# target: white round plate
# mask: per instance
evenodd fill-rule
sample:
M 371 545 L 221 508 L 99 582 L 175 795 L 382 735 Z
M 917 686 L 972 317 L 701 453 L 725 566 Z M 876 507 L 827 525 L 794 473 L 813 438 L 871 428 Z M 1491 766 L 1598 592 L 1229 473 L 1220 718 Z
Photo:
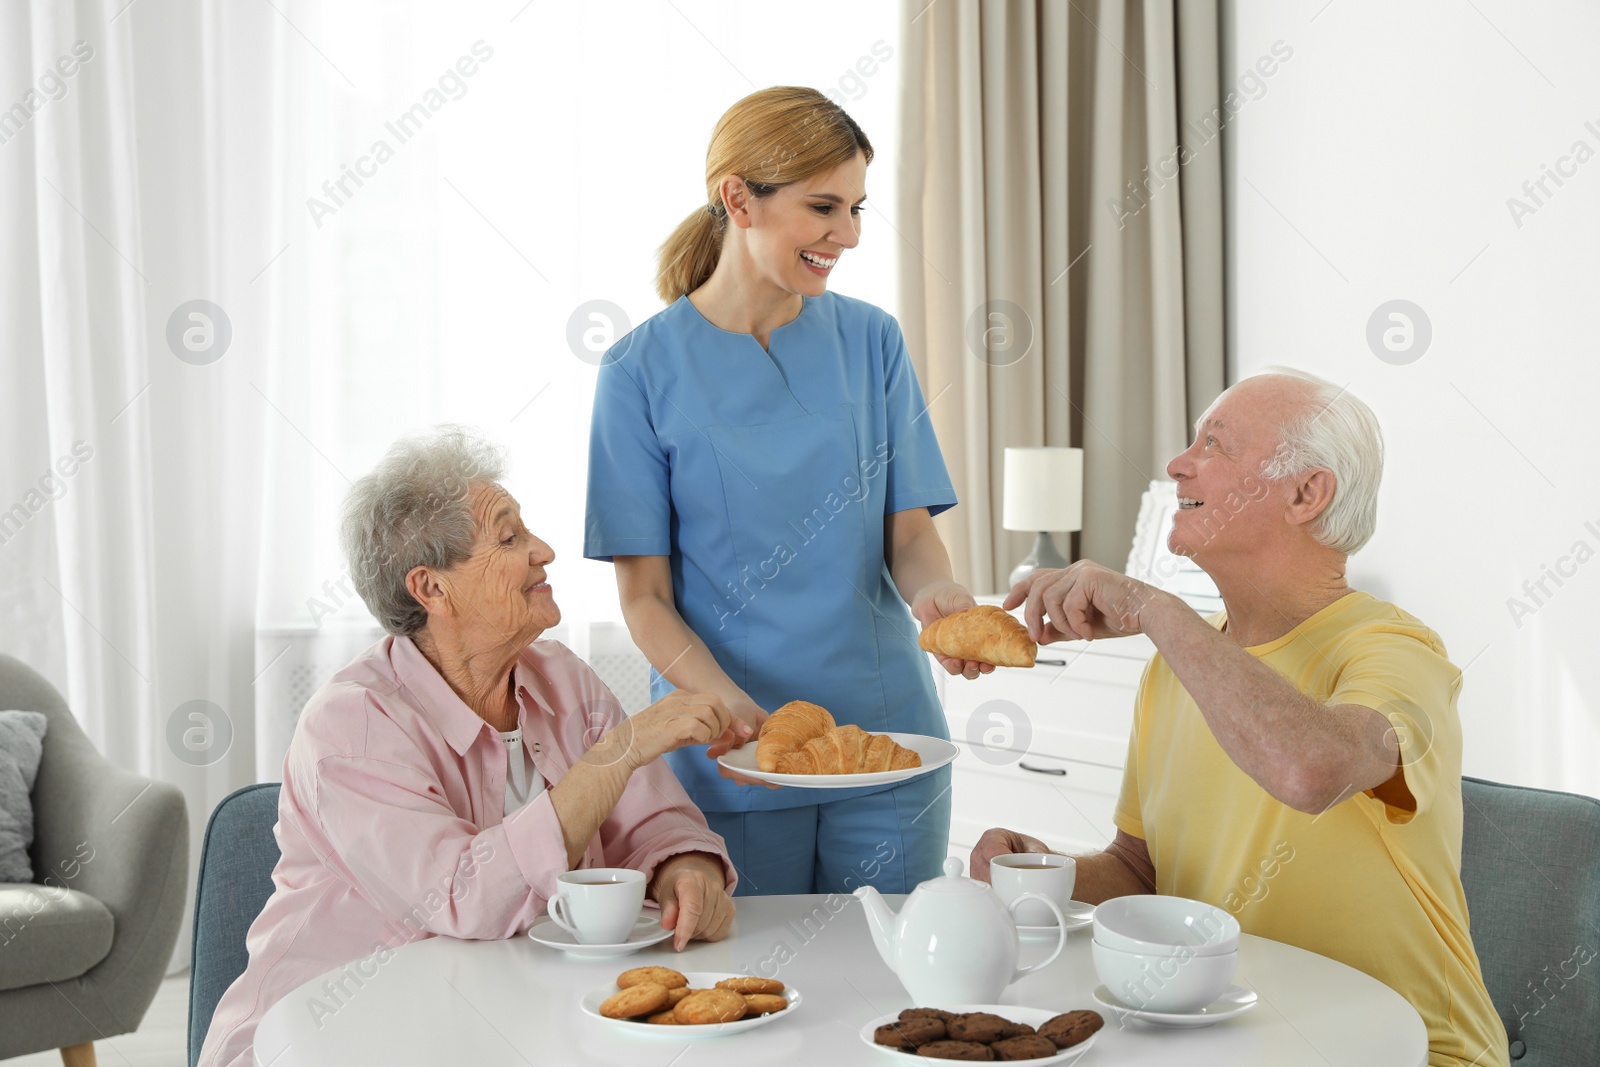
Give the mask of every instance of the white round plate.
M 757 764 L 757 743 L 753 740 L 740 748 L 732 749 L 717 760 L 720 765 L 752 779 L 776 785 L 815 788 L 850 789 L 895 783 L 923 775 L 946 765 L 956 758 L 959 751 L 954 744 L 946 740 L 926 735 L 899 733 L 887 733 L 898 744 L 917 752 L 922 761 L 922 766 L 895 771 L 829 775 L 785 774 L 759 771 Z
M 756 1028 L 791 1015 L 801 1003 L 799 991 L 787 986 L 783 994 L 790 1005 L 783 1011 L 740 1019 L 734 1022 L 699 1025 L 663 1025 L 607 1018 L 599 1013 L 599 1006 L 619 989 L 613 982 L 592 990 L 581 999 L 580 1008 L 586 1014 L 621 1031 L 647 1037 L 661 1037 L 678 1041 L 722 1036 Z M 689 981 L 689 987 L 697 989 L 711 988 L 722 979 L 744 976 L 737 972 L 682 972 Z
M 945 1009 L 955 1013 L 988 1012 L 1016 1022 L 1026 1023 L 1036 1028 L 1063 1012 L 1018 1005 L 981 1005 L 952 1005 Z M 1098 1036 L 1097 1032 L 1083 1042 L 1058 1052 L 1052 1056 L 1013 1061 L 1043 1067 L 1050 1065 L 1071 1063 L 1092 1047 Z M 899 1012 L 877 1017 L 865 1024 L 860 1033 L 861 1039 L 872 1048 L 903 1059 L 909 1054 L 898 1048 L 878 1044 L 873 1040 L 877 1027 L 898 1020 Z M 921 1058 L 911 1057 L 920 1063 Z
M 527 932 L 528 937 L 535 942 L 564 952 L 573 958 L 600 960 L 622 957 L 673 937 L 674 931 L 660 927 L 660 911 L 646 911 L 640 915 L 633 930 L 623 943 L 608 945 L 596 945 L 580 944 L 570 932 L 549 918 L 536 922 Z
M 1193 1028 L 1209 1026 L 1244 1013 L 1257 1005 L 1258 996 L 1253 990 L 1237 985 L 1230 986 L 1212 1003 L 1194 1012 L 1186 1013 L 1166 1013 L 1134 1009 L 1124 1006 L 1113 997 L 1105 986 L 1101 985 L 1093 991 L 1092 996 L 1096 1002 L 1120 1018 L 1129 1017 L 1156 1025 L 1181 1028 Z
M 1093 905 L 1074 901 L 1062 909 L 1066 920 L 1066 929 L 1068 933 L 1092 925 L 1095 909 Z M 1055 938 L 1058 929 L 1055 923 L 1037 926 L 1019 924 L 1016 928 L 1019 936 L 1025 939 Z

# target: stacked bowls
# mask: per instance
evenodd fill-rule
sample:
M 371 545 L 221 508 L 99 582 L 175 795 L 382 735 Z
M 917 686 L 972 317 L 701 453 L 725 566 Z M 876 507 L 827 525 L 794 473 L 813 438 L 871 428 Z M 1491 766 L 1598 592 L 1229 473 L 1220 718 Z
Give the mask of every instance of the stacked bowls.
M 1110 899 L 1095 908 L 1092 954 L 1096 971 L 1110 995 L 1130 1009 L 1173 1014 L 1194 1013 L 1212 1003 L 1229 987 L 1236 969 L 1240 926 L 1237 920 L 1220 908 L 1192 899 L 1157 895 L 1136 895 Z

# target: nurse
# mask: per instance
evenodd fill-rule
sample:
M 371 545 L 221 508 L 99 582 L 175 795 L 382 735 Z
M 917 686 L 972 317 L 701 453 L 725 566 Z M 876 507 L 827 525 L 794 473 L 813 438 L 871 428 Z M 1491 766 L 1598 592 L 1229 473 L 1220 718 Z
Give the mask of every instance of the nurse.
M 930 517 L 957 503 L 897 322 L 880 308 L 828 291 L 829 272 L 858 241 L 870 142 L 844 111 L 815 90 L 779 86 L 739 100 L 718 122 L 708 151 L 705 201 L 661 247 L 657 289 L 669 306 L 614 345 L 599 372 L 591 430 L 585 556 L 614 563 L 623 613 L 633 639 L 653 665 L 652 698 L 676 688 L 718 694 L 735 716 L 733 731 L 708 747 L 687 747 L 667 756 L 684 787 L 725 841 L 743 893 L 849 892 L 863 884 L 898 893 L 938 874 L 948 851 L 950 767 L 888 787 L 839 790 L 758 787 L 721 769 L 714 757 L 753 737 L 770 711 L 790 700 L 805 699 L 868 731 L 948 735 L 925 656 L 917 647 L 917 625 L 975 605 L 969 592 L 953 580 L 949 559 Z M 947 659 L 944 669 L 974 678 L 989 666 Z

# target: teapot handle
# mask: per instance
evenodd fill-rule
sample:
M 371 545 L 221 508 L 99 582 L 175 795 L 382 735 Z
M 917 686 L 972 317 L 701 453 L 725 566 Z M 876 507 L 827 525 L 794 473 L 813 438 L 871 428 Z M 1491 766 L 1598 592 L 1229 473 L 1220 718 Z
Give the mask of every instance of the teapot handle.
M 1022 901 L 1031 899 L 1041 901 L 1054 913 L 1058 923 L 1058 942 L 1055 948 L 1047 958 L 1035 964 L 1017 969 L 1009 981 L 1014 982 L 1028 974 L 1046 967 L 1056 959 L 1066 944 L 1067 939 L 1066 920 L 1059 906 L 1051 899 L 1041 894 L 1030 892 L 1019 894 L 1008 908 L 1008 912 L 1014 913 L 1016 908 Z M 1012 914 L 1013 923 L 1016 917 Z

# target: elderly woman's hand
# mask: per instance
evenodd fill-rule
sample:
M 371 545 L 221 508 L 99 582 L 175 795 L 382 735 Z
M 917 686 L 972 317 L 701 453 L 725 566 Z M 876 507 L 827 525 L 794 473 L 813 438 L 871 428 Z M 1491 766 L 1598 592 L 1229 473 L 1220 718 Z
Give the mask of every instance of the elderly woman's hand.
M 690 745 L 707 744 L 728 732 L 734 723 L 732 715 L 721 699 L 715 695 L 676 690 L 619 724 L 610 734 L 624 737 L 608 737 L 608 741 L 625 740 L 628 764 L 636 769 L 671 751 Z
M 661 924 L 664 929 L 675 929 L 674 947 L 681 952 L 692 939 L 715 941 L 726 937 L 735 912 L 734 903 L 725 890 L 724 872 L 720 860 L 703 853 L 683 853 L 669 858 L 656 869 L 652 882 L 651 894 L 661 907 Z

